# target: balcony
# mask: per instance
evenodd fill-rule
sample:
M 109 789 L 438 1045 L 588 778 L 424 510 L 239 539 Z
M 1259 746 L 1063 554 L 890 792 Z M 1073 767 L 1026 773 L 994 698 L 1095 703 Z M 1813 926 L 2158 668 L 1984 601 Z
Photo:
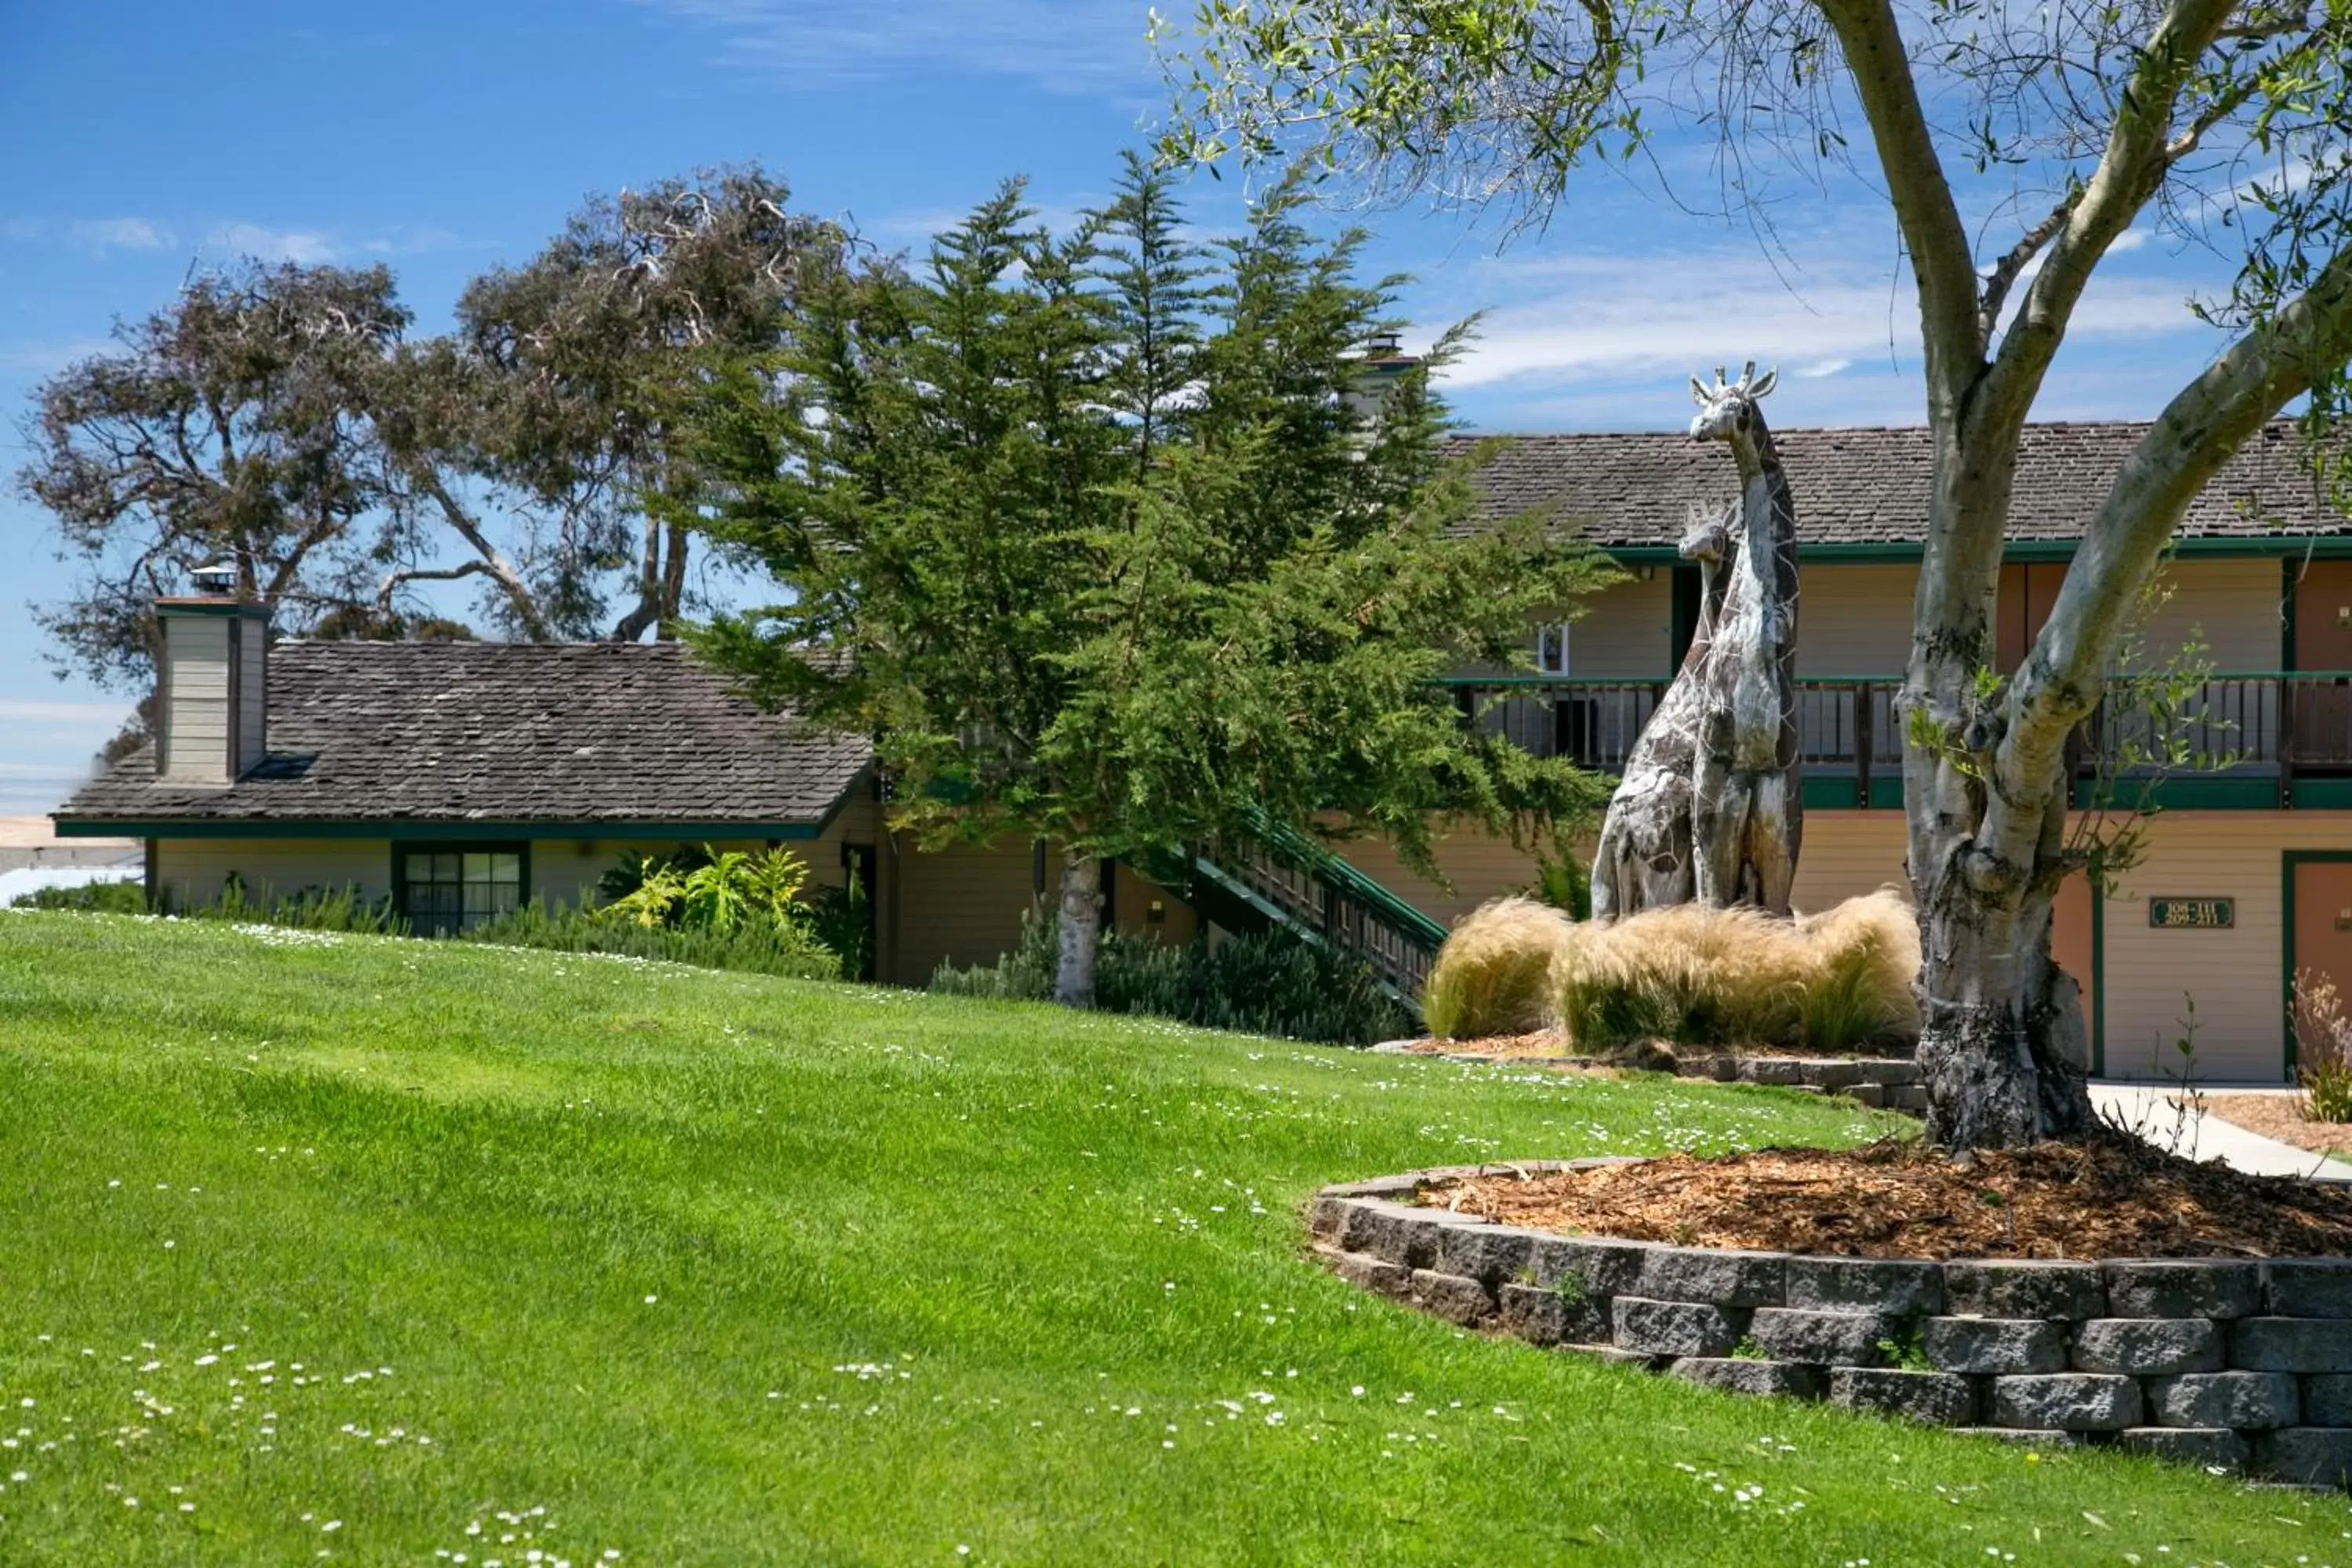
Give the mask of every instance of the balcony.
M 2195 753 L 2231 758 L 2227 767 L 2173 774 L 2160 788 L 2161 803 L 2171 806 L 2352 808 L 2352 672 L 2216 674 L 2177 713 L 2168 731 Z M 1446 680 L 1463 711 L 1536 755 L 1570 757 L 1596 772 L 1618 772 L 1667 689 L 1667 682 L 1515 676 Z M 1901 805 L 1902 725 L 1894 707 L 1900 678 L 1871 677 L 1801 680 L 1799 702 L 1806 804 L 1818 809 L 1894 808 Z M 2095 757 L 2147 748 L 2150 721 L 2146 709 L 2111 699 L 2084 726 L 2080 787 L 2087 796 Z

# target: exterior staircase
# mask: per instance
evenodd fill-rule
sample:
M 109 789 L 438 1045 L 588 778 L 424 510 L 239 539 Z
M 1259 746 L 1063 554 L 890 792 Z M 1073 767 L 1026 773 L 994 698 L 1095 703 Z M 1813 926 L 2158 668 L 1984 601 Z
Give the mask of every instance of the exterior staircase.
M 1276 926 L 1359 958 L 1370 968 L 1384 992 L 1417 1016 L 1421 990 L 1446 929 L 1304 835 L 1265 820 L 1250 835 L 1202 846 L 1188 858 L 1168 856 L 1169 864 L 1139 866 L 1148 876 L 1184 896 L 1204 918 L 1230 931 L 1250 932 Z

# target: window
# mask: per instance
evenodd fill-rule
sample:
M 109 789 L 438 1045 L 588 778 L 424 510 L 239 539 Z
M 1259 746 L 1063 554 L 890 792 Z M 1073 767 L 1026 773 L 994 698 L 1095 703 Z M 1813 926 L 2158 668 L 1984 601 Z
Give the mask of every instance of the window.
M 397 882 L 401 910 L 418 936 L 449 936 L 518 909 L 521 897 L 524 855 L 520 845 L 486 845 L 446 848 L 410 848 L 403 850 Z
M 1564 676 L 1570 674 L 1570 627 L 1564 623 L 1541 624 L 1536 628 L 1535 662 L 1538 671 L 1545 674 Z

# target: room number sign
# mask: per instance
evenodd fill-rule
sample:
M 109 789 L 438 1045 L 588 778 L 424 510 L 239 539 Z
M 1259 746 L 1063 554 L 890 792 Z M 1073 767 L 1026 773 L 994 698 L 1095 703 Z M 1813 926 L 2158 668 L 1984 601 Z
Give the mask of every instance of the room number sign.
M 2234 927 L 2234 898 L 2151 898 L 2147 904 L 2150 927 L 2168 929 L 2231 929 Z

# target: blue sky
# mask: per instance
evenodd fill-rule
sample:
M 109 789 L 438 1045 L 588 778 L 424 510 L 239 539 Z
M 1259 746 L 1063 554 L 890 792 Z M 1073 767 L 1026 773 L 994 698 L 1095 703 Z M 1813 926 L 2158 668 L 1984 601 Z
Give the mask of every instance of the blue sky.
M 528 258 L 585 195 L 712 163 L 758 160 L 790 181 L 803 209 L 848 217 L 886 246 L 910 245 L 1015 173 L 1049 214 L 1102 199 L 1121 147 L 1137 142 L 1165 104 L 1140 4 L 1115 0 L 406 0 L 397 5 L 103 0 L 68 5 L 0 0 L 0 473 L 25 461 L 16 425 L 41 378 L 105 345 L 111 323 L 164 305 L 191 268 L 259 257 L 392 264 L 423 333 L 441 330 L 465 280 L 488 265 Z M 1749 356 L 1783 369 L 1769 412 L 1780 426 L 1903 423 L 1917 418 L 1916 320 L 1885 215 L 1860 189 L 1815 192 L 1778 210 L 1785 254 L 1768 258 L 1746 226 L 1685 214 L 1644 186 L 1600 173 L 1548 226 L 1497 253 L 1498 227 L 1415 209 L 1355 215 L 1379 232 L 1373 264 L 1419 275 L 1406 303 L 1423 332 L 1473 310 L 1489 310 L 1483 346 L 1454 378 L 1457 408 L 1484 430 L 1672 428 L 1687 419 L 1686 373 Z M 70 583 L 44 514 L 8 494 L 0 514 L 0 814 L 45 810 L 69 790 L 131 699 L 53 676 L 24 605 L 60 597 Z M 2146 417 L 2217 347 L 2182 305 L 2189 282 L 2211 268 L 2137 234 L 2087 300 L 2039 411 L 2046 418 Z M 1197 221 L 1229 226 L 1241 195 L 1234 180 L 1197 183 Z M 1703 189 L 1701 151 L 1668 148 L 1668 167 Z

